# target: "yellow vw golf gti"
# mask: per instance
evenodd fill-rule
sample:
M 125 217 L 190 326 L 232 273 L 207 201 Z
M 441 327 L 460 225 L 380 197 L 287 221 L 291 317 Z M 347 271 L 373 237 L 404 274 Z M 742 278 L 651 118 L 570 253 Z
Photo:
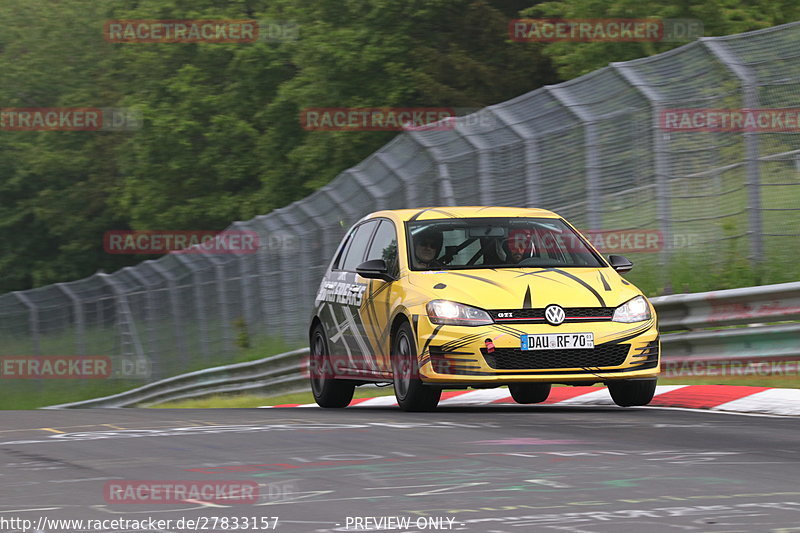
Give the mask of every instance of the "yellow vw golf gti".
M 603 257 L 578 231 L 560 216 L 547 210 L 497 207 L 443 207 L 375 212 L 363 218 L 350 229 L 337 250 L 317 293 L 310 328 L 310 381 L 315 400 L 321 407 L 345 407 L 351 402 L 356 385 L 392 382 L 399 407 L 413 412 L 435 409 L 443 389 L 508 387 L 515 402 L 526 404 L 546 401 L 552 384 L 581 385 L 605 383 L 615 403 L 621 406 L 645 405 L 652 400 L 660 367 L 660 348 L 655 311 L 640 290 L 619 275 L 630 270 L 633 264 L 622 256 Z

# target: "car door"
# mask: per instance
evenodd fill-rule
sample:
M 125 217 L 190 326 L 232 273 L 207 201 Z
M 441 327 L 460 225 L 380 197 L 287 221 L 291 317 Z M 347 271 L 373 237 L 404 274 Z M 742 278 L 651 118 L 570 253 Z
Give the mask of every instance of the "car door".
M 347 350 L 341 329 L 341 313 L 337 312 L 336 305 L 338 283 L 341 273 L 340 266 L 352 241 L 356 228 L 351 228 L 343 239 L 319 287 L 315 302 L 315 312 L 323 324 L 327 337 L 328 346 L 333 363 L 337 359 L 333 356 L 346 356 Z M 338 361 L 337 368 L 341 365 L 341 361 Z
M 328 300 L 334 328 L 327 334 L 340 351 L 334 354 L 340 356 L 345 367 L 355 371 L 375 370 L 371 346 L 366 336 L 360 310 L 364 293 L 367 288 L 367 281 L 356 274 L 356 267 L 363 262 L 374 232 L 380 222 L 376 220 L 367 220 L 356 227 L 349 241 L 336 270 L 332 272 L 330 283 L 333 293 Z
M 360 311 L 366 334 L 374 354 L 374 363 L 380 371 L 391 372 L 389 337 L 389 332 L 392 304 L 397 295 L 398 282 L 364 278 L 357 275 L 358 283 L 367 283 L 368 287 L 362 299 L 362 304 Z M 365 260 L 383 259 L 386 263 L 390 274 L 396 279 L 399 275 L 399 269 L 397 232 L 394 223 L 387 219 L 381 219 L 369 247 Z

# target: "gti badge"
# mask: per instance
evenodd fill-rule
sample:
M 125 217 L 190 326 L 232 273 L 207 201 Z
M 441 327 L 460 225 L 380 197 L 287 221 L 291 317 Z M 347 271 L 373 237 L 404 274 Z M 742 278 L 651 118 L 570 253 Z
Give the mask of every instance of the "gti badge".
M 563 308 L 557 305 L 550 305 L 545 308 L 545 317 L 548 323 L 552 325 L 559 325 L 564 322 L 565 318 L 565 312 Z

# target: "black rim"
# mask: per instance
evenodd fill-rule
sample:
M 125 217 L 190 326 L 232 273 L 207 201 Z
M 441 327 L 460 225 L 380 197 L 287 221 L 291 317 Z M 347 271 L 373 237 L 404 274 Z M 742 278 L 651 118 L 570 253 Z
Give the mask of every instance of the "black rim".
M 398 338 L 395 362 L 395 377 L 394 379 L 396 392 L 400 398 L 405 398 L 408 393 L 410 385 L 412 369 L 411 360 L 411 347 L 410 342 L 405 334 L 400 334 Z
M 311 380 L 312 392 L 317 395 L 321 394 L 323 386 L 324 380 L 325 361 L 326 357 L 325 342 L 320 332 L 316 332 L 313 339 L 311 365 L 310 374 Z

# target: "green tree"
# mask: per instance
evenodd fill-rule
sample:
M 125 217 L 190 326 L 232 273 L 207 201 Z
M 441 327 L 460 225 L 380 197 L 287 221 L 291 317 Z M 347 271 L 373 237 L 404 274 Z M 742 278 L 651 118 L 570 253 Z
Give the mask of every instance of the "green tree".
M 733 34 L 770 27 L 800 19 L 800 4 L 793 0 L 666 0 L 615 0 L 610 2 L 603 0 L 555 0 L 530 6 L 520 12 L 524 17 L 535 18 L 583 19 L 588 18 L 627 18 L 696 19 L 702 22 L 705 36 L 715 36 Z M 686 43 L 664 42 L 555 42 L 545 45 L 544 53 L 551 58 L 562 78 L 570 79 L 603 67 L 612 62 L 629 60 L 661 53 Z

